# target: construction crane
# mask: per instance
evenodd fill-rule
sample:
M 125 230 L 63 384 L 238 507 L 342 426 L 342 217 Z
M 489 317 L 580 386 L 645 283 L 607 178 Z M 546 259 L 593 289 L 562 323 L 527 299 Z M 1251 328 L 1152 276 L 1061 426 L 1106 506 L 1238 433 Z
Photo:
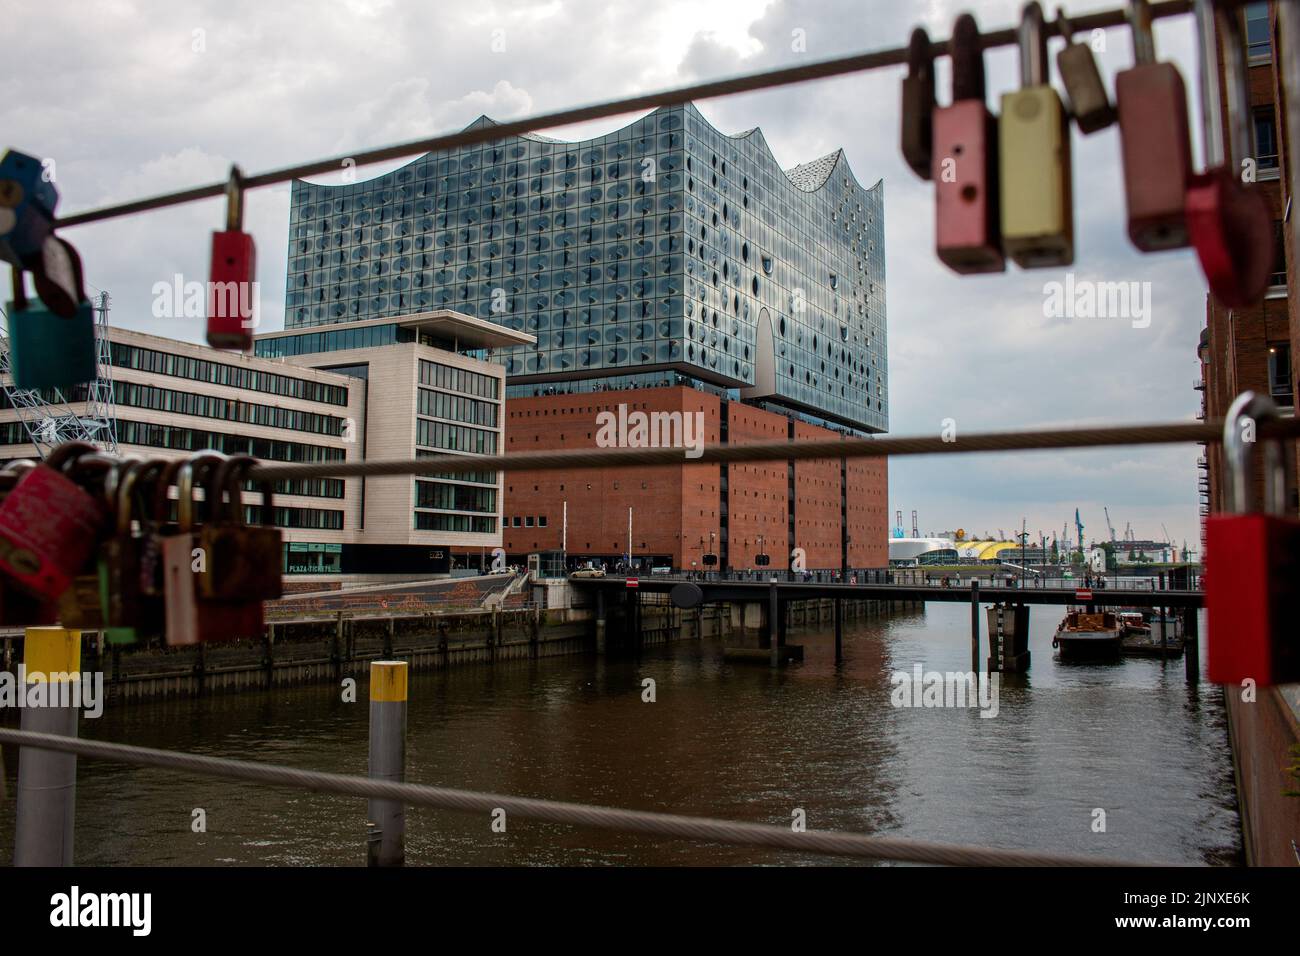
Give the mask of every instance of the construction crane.
M 111 344 L 107 336 L 108 292 L 101 292 L 95 307 L 95 334 L 98 369 L 98 378 L 68 395 L 58 388 L 43 390 L 14 388 L 11 372 L 8 337 L 0 337 L 0 381 L 9 405 L 13 408 L 38 457 L 43 459 L 52 448 L 67 441 L 85 441 L 110 454 L 117 454 L 116 418 L 111 359 Z M 81 405 L 80 414 L 73 408 Z M 84 386 L 84 398 L 80 393 Z
M 1078 550 L 1081 557 L 1084 555 L 1084 526 L 1080 517 L 1079 509 L 1076 506 L 1075 522 L 1078 539 Z
M 1109 517 L 1108 507 L 1104 505 L 1103 509 L 1107 527 L 1109 532 L 1109 539 L 1113 547 L 1116 543 L 1116 535 L 1114 526 Z

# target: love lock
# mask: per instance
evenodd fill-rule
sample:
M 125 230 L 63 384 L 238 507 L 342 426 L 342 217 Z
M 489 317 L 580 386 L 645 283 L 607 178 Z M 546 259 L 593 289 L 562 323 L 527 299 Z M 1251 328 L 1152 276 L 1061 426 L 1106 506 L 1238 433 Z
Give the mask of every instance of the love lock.
M 1208 170 L 1189 179 L 1185 202 L 1187 229 L 1213 296 L 1226 307 L 1237 308 L 1260 302 L 1268 287 L 1274 260 L 1274 226 L 1267 199 L 1253 182 L 1244 181 L 1241 164 L 1250 155 L 1251 129 L 1250 94 L 1244 60 L 1243 39 L 1235 8 L 1216 11 L 1212 0 L 1196 0 L 1196 13 L 1202 74 L 1212 85 L 1202 91 Z M 1222 112 L 1217 93 L 1218 79 L 1215 19 L 1224 36 L 1229 138 L 1226 154 L 1221 131 Z

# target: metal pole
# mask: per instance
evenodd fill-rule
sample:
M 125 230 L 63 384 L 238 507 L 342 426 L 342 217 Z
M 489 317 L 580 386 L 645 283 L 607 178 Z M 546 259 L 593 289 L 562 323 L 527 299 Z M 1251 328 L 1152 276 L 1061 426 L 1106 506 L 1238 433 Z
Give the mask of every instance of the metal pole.
M 980 672 L 979 662 L 979 586 L 978 579 L 973 577 L 971 583 L 971 658 L 972 666 L 971 671 L 974 675 Z
M 778 596 L 777 579 L 773 576 L 770 580 L 769 603 L 770 664 L 774 669 L 779 667 L 778 607 L 779 605 Z
M 1199 633 L 1198 608 L 1190 607 L 1185 610 L 1184 623 L 1184 641 L 1185 675 L 1186 681 L 1190 684 L 1199 683 Z
M 631 574 L 632 548 L 632 515 L 633 509 L 629 505 L 628 512 L 628 530 L 627 534 L 628 540 L 628 556 L 627 560 L 628 574 Z
M 21 747 L 19 756 L 14 845 L 14 866 L 72 866 L 75 811 L 76 755 Z M 80 632 L 56 627 L 28 627 L 25 633 L 22 691 L 25 695 L 20 726 L 23 731 L 41 732 L 74 738 L 78 736 L 79 703 L 82 693 L 80 671 Z M 30 705 L 38 694 L 44 699 L 37 706 Z
M 388 781 L 404 782 L 408 666 L 406 661 L 373 661 L 370 670 L 369 778 Z M 405 806 L 397 801 L 370 799 L 368 803 L 368 867 L 403 866 L 404 855 Z

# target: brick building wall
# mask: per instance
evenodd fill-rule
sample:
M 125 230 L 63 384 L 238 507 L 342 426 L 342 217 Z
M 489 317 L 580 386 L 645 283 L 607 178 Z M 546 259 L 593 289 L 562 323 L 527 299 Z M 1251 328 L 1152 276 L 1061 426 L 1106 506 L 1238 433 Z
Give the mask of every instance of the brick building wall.
M 627 508 L 633 508 L 633 557 L 665 559 L 675 568 L 703 568 L 703 555 L 713 548 L 724 568 L 752 570 L 760 545 L 771 558 L 771 569 L 788 569 L 791 547 L 788 504 L 789 462 L 781 461 L 720 465 L 691 463 L 683 454 L 683 465 L 630 469 L 574 469 L 561 472 L 510 472 L 505 476 L 503 546 L 513 561 L 535 551 L 560 549 L 564 503 L 568 509 L 568 555 L 616 558 L 627 551 Z M 508 399 L 506 414 L 506 453 L 598 447 L 599 413 L 635 412 L 702 413 L 705 447 L 722 441 L 724 413 L 728 443 L 783 441 L 789 438 L 791 422 L 786 416 L 683 387 Z M 841 463 L 837 460 L 795 463 L 796 526 L 794 543 L 806 548 L 810 570 L 841 567 Z M 887 495 L 885 461 L 850 463 L 851 567 L 887 566 Z M 795 435 L 801 439 L 837 438 L 838 432 L 795 422 Z M 727 476 L 723 514 L 723 475 Z

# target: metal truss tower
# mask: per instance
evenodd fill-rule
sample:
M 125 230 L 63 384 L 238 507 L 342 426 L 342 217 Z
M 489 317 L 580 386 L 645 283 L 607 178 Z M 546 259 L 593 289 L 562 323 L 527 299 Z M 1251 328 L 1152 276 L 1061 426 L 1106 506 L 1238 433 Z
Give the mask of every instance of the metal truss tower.
M 112 377 L 111 346 L 107 335 L 109 299 L 108 292 L 101 292 L 95 307 L 95 331 L 99 373 L 93 382 L 77 387 L 68 396 L 61 390 L 16 389 L 12 383 L 8 337 L 0 337 L 0 378 L 8 403 L 14 410 L 38 456 L 43 459 L 52 448 L 64 442 L 77 440 L 88 442 L 106 452 L 115 454 L 118 450 L 115 403 Z

